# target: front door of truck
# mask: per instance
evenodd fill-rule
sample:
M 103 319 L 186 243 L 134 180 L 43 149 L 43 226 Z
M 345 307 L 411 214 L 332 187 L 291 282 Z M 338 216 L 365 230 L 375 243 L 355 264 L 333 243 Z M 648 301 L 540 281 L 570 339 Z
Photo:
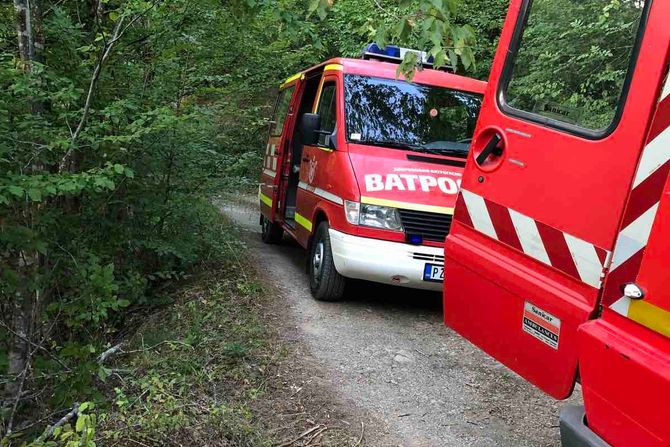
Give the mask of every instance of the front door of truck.
M 661 18 L 668 17 L 668 2 L 656 0 L 513 0 L 505 23 L 463 180 L 453 225 L 446 244 L 444 311 L 447 324 L 555 398 L 565 398 L 571 393 L 577 372 L 576 328 L 597 313 L 604 274 L 612 260 L 612 252 L 648 130 L 661 93 L 661 80 L 666 76 L 667 26 Z
M 276 102 L 272 120 L 270 124 L 269 136 L 263 157 L 263 166 L 259 194 L 259 198 L 265 214 L 273 221 L 277 220 L 276 212 L 281 210 L 285 186 L 285 160 L 288 155 L 288 149 L 291 143 L 295 116 L 296 91 L 301 78 L 297 75 L 286 81 L 281 87 Z

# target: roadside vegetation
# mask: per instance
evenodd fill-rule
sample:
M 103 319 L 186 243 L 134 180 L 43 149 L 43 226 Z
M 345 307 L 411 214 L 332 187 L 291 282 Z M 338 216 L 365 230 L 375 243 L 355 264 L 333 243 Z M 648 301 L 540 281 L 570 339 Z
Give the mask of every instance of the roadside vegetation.
M 268 445 L 315 428 L 292 420 L 286 429 L 271 428 L 278 413 L 257 402 L 273 402 L 267 389 L 273 382 L 268 373 L 284 354 L 259 310 L 265 297 L 245 259 L 244 248 L 210 201 L 213 195 L 253 188 L 277 85 L 296 71 L 334 55 L 356 56 L 367 41 L 398 42 L 431 49 L 442 63 L 483 75 L 501 19 L 492 12 L 484 51 L 474 47 L 475 33 L 455 1 L 384 2 L 343 0 L 339 1 L 89 0 L 16 0 L 0 4 L 0 362 L 0 445 Z M 292 444 L 330 437 L 337 429 L 323 425 Z M 349 442 L 346 429 L 339 439 L 333 446 Z M 482 54 L 481 63 L 475 65 L 474 49 Z

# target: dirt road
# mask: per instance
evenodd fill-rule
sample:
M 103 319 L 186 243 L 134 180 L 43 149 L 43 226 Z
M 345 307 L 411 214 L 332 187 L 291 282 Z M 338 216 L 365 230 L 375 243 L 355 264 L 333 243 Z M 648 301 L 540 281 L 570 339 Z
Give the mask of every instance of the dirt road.
M 285 332 L 293 334 L 329 376 L 321 378 L 332 384 L 334 395 L 377 420 L 383 421 L 384 435 L 377 440 L 366 437 L 366 445 L 377 446 L 399 445 L 410 446 L 552 446 L 559 444 L 558 415 L 562 404 L 549 398 L 444 326 L 441 320 L 440 295 L 365 283 L 357 284 L 342 303 L 319 303 L 310 296 L 307 277 L 304 271 L 305 251 L 289 240 L 278 246 L 264 245 L 260 240 L 257 208 L 251 199 L 222 205 L 223 212 L 244 230 L 251 255 L 269 282 L 277 286 L 279 304 L 286 309 Z M 580 401 L 578 395 L 570 401 Z

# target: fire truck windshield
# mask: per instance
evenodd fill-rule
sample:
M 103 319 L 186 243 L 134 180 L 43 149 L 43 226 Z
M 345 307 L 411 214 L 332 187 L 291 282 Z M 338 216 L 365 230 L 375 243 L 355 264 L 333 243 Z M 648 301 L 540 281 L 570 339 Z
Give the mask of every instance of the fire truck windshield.
M 355 75 L 345 75 L 345 102 L 347 139 L 351 142 L 413 151 L 455 155 L 465 157 L 468 152 L 481 104 L 482 97 L 478 94 L 462 92 L 441 87 L 409 83 L 404 81 Z

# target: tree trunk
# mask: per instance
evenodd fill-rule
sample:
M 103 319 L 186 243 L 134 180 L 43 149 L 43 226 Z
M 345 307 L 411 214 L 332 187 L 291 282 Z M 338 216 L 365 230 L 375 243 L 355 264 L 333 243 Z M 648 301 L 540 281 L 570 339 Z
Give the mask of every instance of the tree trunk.
M 11 331 L 8 346 L 8 360 L 7 375 L 9 379 L 5 386 L 5 394 L 11 411 L 6 429 L 11 432 L 14 418 L 30 369 L 30 341 L 33 334 L 33 325 L 40 296 L 39 286 L 33 290 L 27 285 L 36 277 L 42 261 L 40 254 L 36 252 L 18 251 L 10 255 L 10 266 L 24 278 L 22 286 L 14 293 L 9 324 Z M 14 0 L 19 58 L 22 68 L 26 74 L 32 74 L 35 62 L 43 62 L 44 47 L 45 43 L 42 22 L 41 0 Z M 23 207 L 23 218 L 27 225 L 32 225 L 38 206 L 27 202 Z M 33 101 L 30 105 L 32 113 L 38 115 L 44 113 L 45 107 L 44 101 Z M 42 165 L 32 164 L 31 171 L 42 171 Z

